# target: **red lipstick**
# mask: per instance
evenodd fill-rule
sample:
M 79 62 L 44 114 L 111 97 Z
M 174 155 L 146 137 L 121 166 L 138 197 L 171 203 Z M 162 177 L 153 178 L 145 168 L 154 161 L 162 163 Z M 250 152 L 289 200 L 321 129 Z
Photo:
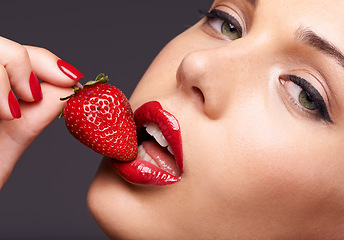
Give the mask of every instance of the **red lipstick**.
M 182 143 L 180 127 L 178 120 L 170 113 L 163 109 L 159 102 L 155 101 L 151 101 L 144 104 L 134 112 L 138 134 L 145 124 L 151 123 L 157 125 L 166 139 L 173 152 L 176 163 L 182 174 L 183 172 L 183 162 Z M 128 162 L 122 162 L 114 160 L 113 158 L 112 165 L 116 172 L 123 178 L 129 182 L 137 184 L 162 185 L 166 185 L 175 183 L 181 181 L 181 176 L 175 176 L 154 165 L 142 159 L 138 156 L 134 161 Z

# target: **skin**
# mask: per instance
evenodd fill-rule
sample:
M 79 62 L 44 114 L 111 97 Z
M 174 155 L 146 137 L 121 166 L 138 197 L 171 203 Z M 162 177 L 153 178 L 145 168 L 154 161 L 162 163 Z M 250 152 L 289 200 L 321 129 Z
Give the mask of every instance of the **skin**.
M 62 96 L 66 96 L 74 92 L 71 88 L 76 82 L 61 72 L 57 65 L 58 57 L 46 49 L 30 46 L 24 46 L 10 40 L 0 37 L 0 113 L 0 152 L 2 152 L 0 160 L 0 190 L 9 178 L 15 165 L 22 154 L 25 150 L 40 133 L 59 115 L 64 103 L 58 99 Z M 32 70 L 41 81 L 40 85 L 43 99 L 35 101 L 29 85 L 30 74 Z M 19 99 L 19 104 L 21 117 L 15 120 L 10 111 L 8 97 L 11 88 Z
M 234 14 L 232 8 L 246 21 L 246 32 L 241 39 L 231 41 L 212 30 L 204 19 L 174 39 L 161 51 L 139 83 L 130 100 L 134 110 L 149 100 L 158 100 L 164 108 L 176 116 L 181 125 L 184 151 L 184 174 L 181 182 L 167 187 L 136 186 L 126 182 L 114 173 L 108 160 L 104 159 L 89 191 L 88 198 L 89 209 L 99 225 L 110 238 L 117 239 L 323 239 L 344 239 L 344 233 L 344 116 L 343 67 L 332 57 L 298 40 L 295 36 L 299 29 L 310 29 L 344 51 L 344 35 L 342 29 L 344 1 L 260 0 L 255 8 L 245 1 L 225 1 L 217 0 L 212 7 Z M 289 90 L 279 80 L 282 74 L 299 74 L 316 87 L 326 100 L 333 123 L 328 123 L 311 114 L 306 113 L 302 106 L 290 97 Z

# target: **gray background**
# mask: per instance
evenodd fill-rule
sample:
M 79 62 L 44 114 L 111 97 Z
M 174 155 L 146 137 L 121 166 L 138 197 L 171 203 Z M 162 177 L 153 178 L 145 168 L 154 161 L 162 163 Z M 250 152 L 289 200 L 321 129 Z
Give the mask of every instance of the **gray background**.
M 93 79 L 98 73 L 103 72 L 109 75 L 111 82 L 129 96 L 142 75 L 162 47 L 172 38 L 200 19 L 198 10 L 209 8 L 211 0 L 177 0 L 167 1 L 161 0 L 99 1 L 36 1 L 13 0 L 9 1 L 0 1 L 0 35 L 23 44 L 45 47 L 76 67 L 85 75 L 85 79 Z M 0 193 L 0 239 L 107 239 L 93 220 L 87 210 L 86 199 L 87 190 L 100 162 L 101 156 L 86 148 L 69 135 L 62 120 L 57 119 L 43 132 L 27 150 L 19 161 L 10 179 Z

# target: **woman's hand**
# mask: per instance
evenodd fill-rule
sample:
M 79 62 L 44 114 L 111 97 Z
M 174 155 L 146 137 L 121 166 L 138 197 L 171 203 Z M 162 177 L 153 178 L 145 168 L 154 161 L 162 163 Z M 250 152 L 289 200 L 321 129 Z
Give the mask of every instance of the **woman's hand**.
M 71 87 L 76 84 L 79 79 L 83 77 L 79 71 L 47 50 L 36 47 L 24 46 L 4 38 L 0 38 L 0 144 L 0 190 L 8 179 L 17 161 L 25 150 L 40 133 L 47 126 L 58 116 L 62 109 L 64 103 L 60 101 L 60 97 L 65 97 L 73 92 Z M 43 81 L 39 83 L 38 78 Z M 15 97 L 14 92 L 19 99 Z

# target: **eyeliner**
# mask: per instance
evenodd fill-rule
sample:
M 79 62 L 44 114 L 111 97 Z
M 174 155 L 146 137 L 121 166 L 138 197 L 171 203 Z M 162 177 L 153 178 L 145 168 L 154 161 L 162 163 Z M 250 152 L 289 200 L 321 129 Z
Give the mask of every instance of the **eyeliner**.
M 288 79 L 300 87 L 309 94 L 309 95 L 314 103 L 318 111 L 318 114 L 320 118 L 325 120 L 330 123 L 334 123 L 333 122 L 328 112 L 328 110 L 325 102 L 323 98 L 317 89 L 310 84 L 309 82 L 302 78 L 298 76 L 292 75 L 288 75 L 287 78 Z
M 213 18 L 217 18 L 222 20 L 231 24 L 239 31 L 241 37 L 242 35 L 242 31 L 243 31 L 241 26 L 237 19 L 231 15 L 223 11 L 216 9 L 214 9 L 209 12 L 208 11 L 200 10 L 200 12 L 201 14 L 209 19 Z

